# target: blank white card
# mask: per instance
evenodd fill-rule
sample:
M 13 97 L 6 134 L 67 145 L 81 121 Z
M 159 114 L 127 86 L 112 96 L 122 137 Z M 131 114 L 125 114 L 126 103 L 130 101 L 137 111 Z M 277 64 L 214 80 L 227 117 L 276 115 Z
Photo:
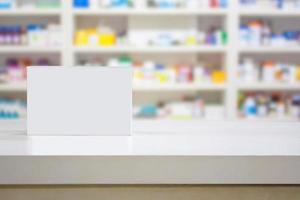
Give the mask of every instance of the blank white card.
M 131 131 L 132 107 L 132 68 L 116 67 L 52 67 L 29 67 L 27 74 L 27 94 L 28 114 L 27 127 L 29 135 L 129 135 Z

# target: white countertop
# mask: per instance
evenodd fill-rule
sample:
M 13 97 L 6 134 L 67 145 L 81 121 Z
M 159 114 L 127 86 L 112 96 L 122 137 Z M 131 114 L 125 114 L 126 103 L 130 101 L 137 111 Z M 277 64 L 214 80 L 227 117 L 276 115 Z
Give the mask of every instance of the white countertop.
M 0 138 L 0 184 L 165 184 L 290 184 L 300 184 L 300 124 L 294 123 L 225 122 L 176 122 L 166 121 L 162 122 L 140 122 L 135 124 L 135 133 L 131 136 L 29 136 L 20 135 L 21 130 L 17 131 L 15 135 L 8 135 L 9 131 L 2 131 Z
M 129 156 L 137 156 L 141 155 L 148 156 L 166 156 L 170 155 L 175 156 L 209 155 L 220 156 L 263 156 L 267 155 L 274 156 L 281 156 L 290 155 L 300 156 L 300 132 L 299 137 L 285 136 L 276 136 L 272 138 L 268 136 L 258 136 L 254 134 L 250 134 L 239 136 L 231 136 L 230 134 L 216 135 L 203 133 L 200 135 L 173 135 L 169 134 L 149 135 L 138 134 L 131 136 L 29 136 L 4 136 L 0 137 L 0 156 L 72 156 L 91 155 L 108 156 L 112 155 Z

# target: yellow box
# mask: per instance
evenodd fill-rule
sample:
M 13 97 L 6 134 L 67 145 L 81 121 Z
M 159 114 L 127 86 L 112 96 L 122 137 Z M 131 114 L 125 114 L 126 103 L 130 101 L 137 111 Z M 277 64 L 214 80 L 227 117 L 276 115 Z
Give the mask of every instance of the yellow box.
M 106 33 L 104 34 L 99 34 L 99 45 L 104 46 L 112 46 L 116 44 L 116 38 L 115 34 L 110 33 Z
M 168 80 L 168 78 L 166 74 L 162 72 L 156 72 L 155 75 L 156 79 L 160 82 L 158 83 L 166 83 Z
M 295 74 L 297 82 L 298 81 L 300 81 L 300 67 L 299 65 L 296 69 L 296 74 Z
M 197 40 L 196 37 L 192 36 L 188 36 L 186 39 L 186 45 L 196 45 L 197 44 Z
M 224 83 L 226 80 L 226 74 L 225 72 L 220 70 L 217 70 L 213 72 L 212 75 L 212 82 L 216 84 Z
M 89 36 L 87 31 L 85 30 L 78 30 L 75 35 L 75 45 L 82 46 L 88 45 L 88 40 Z
M 143 80 L 144 78 L 144 73 L 140 70 L 136 70 L 135 68 L 134 73 L 133 77 L 134 75 L 134 80 Z

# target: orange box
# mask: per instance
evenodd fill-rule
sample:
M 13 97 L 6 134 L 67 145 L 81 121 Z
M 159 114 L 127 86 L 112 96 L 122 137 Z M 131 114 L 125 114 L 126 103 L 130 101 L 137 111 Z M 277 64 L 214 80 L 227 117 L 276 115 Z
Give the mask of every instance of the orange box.
M 226 80 L 226 74 L 225 72 L 220 70 L 215 70 L 217 71 L 213 71 L 212 76 L 212 82 L 216 84 L 224 83 Z

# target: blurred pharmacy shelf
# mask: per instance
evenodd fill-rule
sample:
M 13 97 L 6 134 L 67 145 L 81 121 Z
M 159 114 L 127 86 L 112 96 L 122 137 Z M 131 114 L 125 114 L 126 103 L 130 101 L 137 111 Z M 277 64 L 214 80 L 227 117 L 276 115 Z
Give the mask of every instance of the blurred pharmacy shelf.
M 224 107 L 224 118 L 239 119 L 238 96 L 240 91 L 250 92 L 254 91 L 272 92 L 281 91 L 289 93 L 295 93 L 300 92 L 300 83 L 291 84 L 283 83 L 238 83 L 236 79 L 238 65 L 244 57 L 252 57 L 261 61 L 270 59 L 280 62 L 279 58 L 287 54 L 295 64 L 300 63 L 299 55 L 300 51 L 300 45 L 291 46 L 281 45 L 257 46 L 253 45 L 239 46 L 239 25 L 243 23 L 247 25 L 249 21 L 260 18 L 269 20 L 274 24 L 276 33 L 281 33 L 286 30 L 299 29 L 300 9 L 266 9 L 240 8 L 238 1 L 229 1 L 227 6 L 200 7 L 196 8 L 192 6 L 188 8 L 150 8 L 146 7 L 108 8 L 99 7 L 85 8 L 73 8 L 73 0 L 67 1 L 60 1 L 62 6 L 55 8 L 24 8 L 0 9 L 0 24 L 19 24 L 25 27 L 32 23 L 44 26 L 48 23 L 60 24 L 61 28 L 63 45 L 58 47 L 46 46 L 40 46 L 0 45 L 0 64 L 5 66 L 5 61 L 15 55 L 16 60 L 22 60 L 22 56 L 32 58 L 35 64 L 39 58 L 47 58 L 49 62 L 56 65 L 74 66 L 79 65 L 80 61 L 92 61 L 95 57 L 104 63 L 108 60 L 125 55 L 132 58 L 133 62 L 138 65 L 151 62 L 164 69 L 176 68 L 184 63 L 193 69 L 197 67 L 202 67 L 209 71 L 218 70 L 226 73 L 226 82 L 218 84 L 208 83 L 206 79 L 196 83 L 192 80 L 173 83 L 166 81 L 161 75 L 162 83 L 149 83 L 140 82 L 134 83 L 133 90 L 138 94 L 134 96 L 134 102 L 157 105 L 161 100 L 165 103 L 173 102 L 177 103 L 188 94 L 197 100 L 200 96 L 206 104 L 217 104 Z M 202 36 L 202 42 L 196 44 L 194 37 L 186 37 L 184 41 L 193 44 L 167 45 L 157 45 L 131 44 L 128 40 L 136 37 L 140 40 L 149 36 L 143 36 L 145 30 L 168 32 L 182 30 L 188 30 L 192 34 L 208 34 L 224 32 L 228 35 L 228 41 L 223 45 L 215 45 L 216 41 L 207 42 Z M 117 32 L 117 41 L 121 38 L 121 45 L 75 45 L 74 38 L 78 31 L 82 29 L 97 29 L 100 25 Z M 26 82 L 0 83 L 0 98 L 9 92 L 26 94 Z M 265 119 L 257 117 L 257 120 L 278 120 L 270 116 Z M 295 120 L 287 116 L 284 120 Z M 154 40 L 158 38 L 153 36 Z

